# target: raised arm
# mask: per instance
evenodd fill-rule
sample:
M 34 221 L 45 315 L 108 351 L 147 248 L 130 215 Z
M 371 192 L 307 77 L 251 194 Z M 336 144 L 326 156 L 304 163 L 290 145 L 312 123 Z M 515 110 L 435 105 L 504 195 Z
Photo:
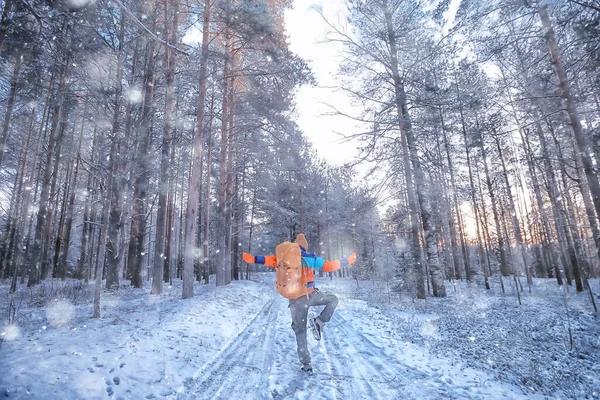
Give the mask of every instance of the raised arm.
M 325 272 L 332 272 L 352 264 L 356 261 L 356 256 L 354 252 L 347 258 L 342 259 L 333 261 L 326 260 L 313 254 L 302 251 L 302 255 L 303 265 L 307 267 L 319 270 L 323 270 Z
M 242 257 L 244 262 L 248 263 L 261 264 L 270 267 L 276 267 L 277 263 L 276 257 L 275 255 L 261 256 L 255 256 L 248 253 L 242 253 Z

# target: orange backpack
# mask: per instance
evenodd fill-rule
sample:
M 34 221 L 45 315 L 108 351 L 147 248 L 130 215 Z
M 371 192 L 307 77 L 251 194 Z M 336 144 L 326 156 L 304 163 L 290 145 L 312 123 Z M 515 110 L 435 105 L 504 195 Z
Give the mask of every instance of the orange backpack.
M 280 244 L 276 248 L 276 257 L 277 261 L 276 272 L 276 286 L 279 294 L 288 299 L 297 299 L 303 295 L 307 295 L 315 289 L 307 288 L 302 278 L 303 270 L 301 252 L 299 244 L 286 241 Z

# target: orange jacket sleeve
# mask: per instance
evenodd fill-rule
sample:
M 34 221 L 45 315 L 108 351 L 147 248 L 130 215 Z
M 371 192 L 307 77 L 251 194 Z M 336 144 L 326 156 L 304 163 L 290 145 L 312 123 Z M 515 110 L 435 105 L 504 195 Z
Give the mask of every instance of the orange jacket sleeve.
M 328 260 L 323 264 L 323 266 L 322 270 L 325 272 L 332 272 L 337 270 L 341 268 L 355 263 L 356 259 L 356 254 L 352 252 L 352 255 L 347 258 L 339 260 L 332 261 Z

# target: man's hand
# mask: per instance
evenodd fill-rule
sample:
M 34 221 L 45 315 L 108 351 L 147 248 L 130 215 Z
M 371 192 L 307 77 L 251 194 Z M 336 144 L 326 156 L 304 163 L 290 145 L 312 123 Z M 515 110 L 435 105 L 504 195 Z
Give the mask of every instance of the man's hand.
M 348 261 L 349 265 L 354 264 L 356 260 L 356 255 L 357 254 L 353 253 L 348 257 Z
M 249 263 L 253 263 L 255 262 L 255 258 L 253 255 L 246 253 L 242 253 L 242 257 L 244 262 Z

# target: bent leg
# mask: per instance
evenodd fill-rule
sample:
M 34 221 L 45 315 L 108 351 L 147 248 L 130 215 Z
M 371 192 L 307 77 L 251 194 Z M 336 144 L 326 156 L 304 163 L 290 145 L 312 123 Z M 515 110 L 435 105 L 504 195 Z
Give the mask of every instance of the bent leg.
M 334 294 L 321 292 L 321 291 L 316 290 L 310 295 L 309 302 L 309 306 L 319 306 L 324 305 L 325 307 L 319 315 L 319 319 L 324 323 L 329 322 L 339 302 L 338 298 Z

